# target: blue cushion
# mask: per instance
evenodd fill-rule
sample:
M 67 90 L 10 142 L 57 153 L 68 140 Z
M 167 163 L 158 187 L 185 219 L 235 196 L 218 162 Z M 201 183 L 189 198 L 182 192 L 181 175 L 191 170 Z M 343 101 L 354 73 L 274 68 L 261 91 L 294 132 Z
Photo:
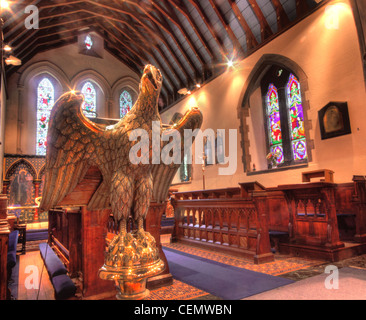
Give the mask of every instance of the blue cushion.
M 16 252 L 18 240 L 19 232 L 18 230 L 13 230 L 15 231 L 10 232 L 9 237 L 8 248 L 8 252 L 13 251 L 15 251 Z
M 67 269 L 52 249 L 47 243 L 41 243 L 39 246 L 41 255 L 43 259 L 46 266 L 48 272 L 51 278 L 56 277 L 54 276 L 62 275 L 67 273 Z
M 64 274 L 65 275 L 59 275 L 52 278 L 52 282 L 55 292 L 55 298 L 58 300 L 62 300 L 67 299 L 75 295 L 76 291 L 76 287 L 72 280 L 68 276 Z
M 8 269 L 13 268 L 16 264 L 16 256 L 18 239 L 19 231 L 17 230 L 13 230 L 9 235 L 8 247 L 7 258 L 7 267 Z
M 16 264 L 16 251 L 10 251 L 12 252 L 8 252 L 7 257 L 7 267 L 8 269 L 13 268 Z

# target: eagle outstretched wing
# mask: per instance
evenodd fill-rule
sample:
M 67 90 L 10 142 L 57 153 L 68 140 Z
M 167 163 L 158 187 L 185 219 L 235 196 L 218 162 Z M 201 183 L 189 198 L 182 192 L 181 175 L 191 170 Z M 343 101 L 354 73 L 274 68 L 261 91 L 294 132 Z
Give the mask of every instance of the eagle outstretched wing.
M 80 93 L 69 92 L 62 95 L 55 104 L 51 112 L 49 127 L 47 138 L 47 149 L 45 169 L 45 183 L 40 208 L 46 211 L 58 204 L 67 194 L 71 192 L 85 175 L 92 162 L 97 162 L 101 155 L 98 155 L 98 159 L 95 158 L 97 144 L 103 144 L 104 136 L 104 130 L 88 119 L 84 116 L 81 109 L 81 105 L 84 99 Z
M 167 165 L 163 163 L 158 164 L 154 164 L 152 167 L 153 185 L 153 200 L 160 203 L 166 200 L 169 192 L 169 188 L 172 182 L 174 177 L 180 166 L 180 164 L 173 164 Z M 181 159 L 185 158 L 184 157 L 184 130 L 187 129 L 195 130 L 200 128 L 202 124 L 203 118 L 202 114 L 198 108 L 193 108 L 186 112 L 186 113 L 179 122 L 169 127 L 163 129 L 162 135 L 172 129 L 178 130 L 181 136 Z

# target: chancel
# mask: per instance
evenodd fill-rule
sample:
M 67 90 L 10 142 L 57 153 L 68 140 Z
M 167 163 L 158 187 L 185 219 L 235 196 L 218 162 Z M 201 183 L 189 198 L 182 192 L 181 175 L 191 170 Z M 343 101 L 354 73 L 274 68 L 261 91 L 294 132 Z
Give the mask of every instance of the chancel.
M 366 150 L 364 146 L 366 125 L 366 6 L 363 0 L 314 0 L 294 1 L 251 0 L 77 1 L 2 1 L 1 6 L 0 182 L 0 300 L 231 300 L 318 299 L 366 299 L 366 293 L 360 289 L 366 286 Z M 218 304 L 214 308 L 185 304 L 175 308 L 140 301 L 131 314 L 158 315 L 217 313 L 232 309 Z

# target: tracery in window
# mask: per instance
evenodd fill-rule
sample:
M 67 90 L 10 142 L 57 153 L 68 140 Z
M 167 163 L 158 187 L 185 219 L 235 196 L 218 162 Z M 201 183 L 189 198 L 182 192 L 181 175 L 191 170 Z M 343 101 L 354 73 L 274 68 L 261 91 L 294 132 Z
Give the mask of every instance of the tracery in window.
M 133 106 L 133 102 L 131 94 L 126 90 L 123 90 L 120 96 L 119 102 L 120 108 L 120 118 L 122 118 L 130 111 Z
M 45 155 L 47 146 L 47 137 L 48 125 L 51 111 L 54 104 L 54 88 L 50 80 L 45 77 L 39 83 L 37 89 L 37 123 L 36 146 L 36 155 Z
M 81 92 L 84 96 L 84 102 L 82 106 L 83 111 L 85 116 L 88 117 L 96 117 L 96 91 L 94 85 L 89 81 L 87 81 L 83 86 L 81 90 Z

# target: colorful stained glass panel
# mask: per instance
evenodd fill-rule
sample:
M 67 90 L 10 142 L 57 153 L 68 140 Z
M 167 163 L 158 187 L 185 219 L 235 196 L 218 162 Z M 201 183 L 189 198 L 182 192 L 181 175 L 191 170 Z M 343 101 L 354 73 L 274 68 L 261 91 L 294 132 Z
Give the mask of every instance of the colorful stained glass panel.
M 293 74 L 291 74 L 287 85 L 287 93 L 290 121 L 291 136 L 292 140 L 300 139 L 305 137 L 304 124 L 304 118 L 302 104 L 300 85 L 299 81 L 296 78 Z
M 305 140 L 298 140 L 292 142 L 293 153 L 294 155 L 294 160 L 302 160 L 307 159 L 307 151 L 306 144 Z
M 88 117 L 96 117 L 96 91 L 93 84 L 89 81 L 87 81 L 83 86 L 81 90 L 81 92 L 84 96 L 84 102 L 82 106 L 83 111 L 85 116 Z
M 282 144 L 282 137 L 281 126 L 279 106 L 278 96 L 278 92 L 276 87 L 272 84 L 270 84 L 267 95 L 267 113 L 269 125 L 269 135 L 270 145 L 278 144 Z
M 133 106 L 133 103 L 131 94 L 126 90 L 125 90 L 121 93 L 120 98 L 120 118 L 122 118 L 130 111 Z
M 271 147 L 270 150 L 271 153 L 276 156 L 277 165 L 278 164 L 280 164 L 284 162 L 284 154 L 282 145 L 275 145 Z
M 46 155 L 48 125 L 51 111 L 54 104 L 54 88 L 52 84 L 48 78 L 43 78 L 40 82 L 37 89 L 37 119 L 36 152 L 37 155 Z
M 304 119 L 301 94 L 300 84 L 298 80 L 295 75 L 291 74 L 287 85 L 287 89 L 288 111 L 289 117 L 290 135 L 292 142 L 293 160 L 302 160 L 307 159 L 307 151 L 305 138 Z

